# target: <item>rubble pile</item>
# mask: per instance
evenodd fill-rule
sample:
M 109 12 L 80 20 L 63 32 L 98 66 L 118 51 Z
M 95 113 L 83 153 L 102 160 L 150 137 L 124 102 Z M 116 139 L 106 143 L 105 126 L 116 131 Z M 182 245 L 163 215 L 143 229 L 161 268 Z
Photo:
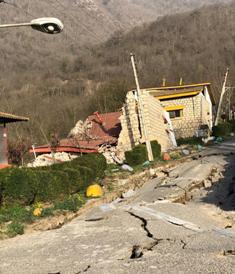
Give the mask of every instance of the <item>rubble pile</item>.
M 69 137 L 73 137 L 79 140 L 95 139 L 94 138 L 94 136 L 90 136 L 92 135 L 88 132 L 92 129 L 92 122 L 91 122 L 87 120 L 83 122 L 82 120 L 79 120 L 76 124 L 75 126 L 70 132 L 68 136 Z
M 36 167 L 45 166 L 49 166 L 53 164 L 58 163 L 69 161 L 70 161 L 78 157 L 78 156 L 69 153 L 63 152 L 56 152 L 58 153 L 53 153 L 40 155 L 31 163 L 28 164 L 27 167 Z
M 98 151 L 105 157 L 108 164 L 121 164 L 123 163 L 125 159 L 125 155 L 123 151 L 117 150 L 119 149 L 115 146 L 108 145 L 104 145 L 100 147 Z

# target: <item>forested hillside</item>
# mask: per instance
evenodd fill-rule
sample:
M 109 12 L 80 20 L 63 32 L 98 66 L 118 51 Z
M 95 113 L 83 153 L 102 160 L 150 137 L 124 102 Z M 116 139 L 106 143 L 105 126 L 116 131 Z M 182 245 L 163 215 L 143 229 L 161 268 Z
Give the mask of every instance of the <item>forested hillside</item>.
M 184 83 L 200 82 L 212 82 L 214 87 L 215 97 L 220 90 L 224 75 L 227 67 L 230 67 L 230 82 L 234 83 L 235 77 L 235 50 L 234 46 L 235 42 L 235 3 L 228 6 L 215 6 L 212 8 L 204 8 L 188 13 L 164 17 L 151 24 L 136 28 L 126 35 L 115 36 L 107 42 L 94 50 L 91 56 L 87 56 L 86 61 L 86 69 L 82 70 L 88 75 L 90 79 L 107 83 L 107 79 L 112 80 L 100 90 L 100 96 L 96 95 L 97 108 L 100 104 L 99 98 L 102 98 L 105 89 L 110 89 L 109 85 L 116 86 L 126 84 L 129 89 L 134 85 L 129 55 L 131 51 L 136 54 L 137 62 L 141 85 L 144 87 L 161 85 L 163 77 L 167 79 L 167 84 L 177 84 L 182 76 Z M 111 104 L 105 104 L 108 109 Z M 85 60 L 81 58 L 81 63 Z M 105 97 L 109 96 L 105 93 Z
M 10 33 L 5 30 L 1 32 L 0 40 L 1 70 L 0 88 L 1 110 L 29 116 L 31 121 L 24 125 L 18 123 L 11 132 L 19 138 L 29 137 L 30 141 L 39 143 L 48 141 L 51 132 L 58 132 L 61 137 L 65 136 L 77 120 L 96 110 L 105 111 L 116 110 L 121 106 L 126 90 L 134 87 L 134 83 L 129 54 L 133 51 L 136 55 L 140 81 L 142 87 L 159 85 L 165 77 L 170 85 L 178 82 L 181 76 L 185 83 L 203 81 L 210 81 L 214 84 L 215 90 L 219 89 L 227 66 L 231 66 L 231 76 L 234 76 L 235 51 L 234 47 L 235 37 L 235 4 L 220 6 L 204 7 L 196 11 L 163 17 L 152 23 L 138 27 L 125 34 L 119 31 L 105 43 L 90 48 L 91 42 L 87 42 L 86 47 L 77 42 L 81 34 L 72 31 L 72 24 L 76 19 L 70 19 L 71 25 L 65 23 L 65 31 L 62 35 L 48 36 L 31 31 L 14 31 Z M 82 1 L 66 1 L 48 1 L 56 7 L 55 14 L 46 10 L 46 6 L 42 9 L 38 1 L 35 7 L 31 1 L 22 1 L 22 8 L 31 14 L 37 12 L 59 17 L 58 12 L 61 7 L 58 2 L 69 7 L 68 2 L 72 3 L 71 9 L 78 4 L 81 9 Z M 20 12 L 13 17 L 16 22 L 24 19 Z M 99 2 L 103 10 L 105 5 L 111 8 L 111 3 Z M 9 17 L 7 13 L 0 19 L 5 23 Z M 66 9 L 63 9 L 62 18 L 66 22 Z M 92 11 L 96 10 L 90 1 Z M 88 1 L 83 1 L 87 8 Z M 135 3 L 144 3 L 144 1 L 136 1 Z M 84 35 L 88 33 L 84 28 Z M 46 1 L 41 1 L 43 5 Z M 76 28 L 80 24 L 76 23 Z M 84 24 L 88 23 L 85 19 Z M 153 3 L 158 1 L 149 1 Z

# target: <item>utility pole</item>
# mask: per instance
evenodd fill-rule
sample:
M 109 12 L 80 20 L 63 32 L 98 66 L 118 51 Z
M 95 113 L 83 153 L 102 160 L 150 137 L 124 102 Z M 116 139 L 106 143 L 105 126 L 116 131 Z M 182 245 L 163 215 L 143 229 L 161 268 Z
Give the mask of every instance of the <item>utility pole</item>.
M 148 156 L 148 160 L 151 161 L 153 161 L 153 155 L 150 141 L 149 141 L 147 132 L 145 120 L 143 108 L 142 94 L 140 88 L 135 62 L 135 58 L 134 54 L 131 53 L 130 55 L 131 57 L 131 61 L 133 69 L 136 84 L 138 103 L 138 109 L 140 122 L 142 126 L 144 139 L 145 139 Z
M 226 86 L 229 70 L 229 68 L 227 68 L 227 69 L 224 80 L 222 90 L 220 97 L 219 103 L 216 116 L 215 122 L 215 126 L 217 126 L 219 122 L 221 111 L 222 103 L 224 95 L 226 91 Z
M 232 119 L 231 104 L 231 99 L 233 91 L 234 89 L 235 91 L 235 87 L 227 87 L 228 93 L 228 103 L 229 117 L 229 121 L 233 120 Z

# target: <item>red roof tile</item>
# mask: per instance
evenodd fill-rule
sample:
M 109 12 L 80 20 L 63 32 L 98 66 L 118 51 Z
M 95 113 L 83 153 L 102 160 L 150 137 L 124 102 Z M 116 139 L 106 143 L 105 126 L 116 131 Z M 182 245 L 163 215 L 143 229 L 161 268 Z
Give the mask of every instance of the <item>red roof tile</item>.
M 119 119 L 121 115 L 121 112 L 112 112 L 114 113 L 99 114 L 100 118 L 102 119 L 103 123 L 100 122 L 98 117 L 95 114 L 88 116 L 88 119 L 91 123 L 92 121 L 92 127 L 89 133 L 90 133 L 91 136 L 98 137 L 103 137 L 101 138 L 108 137 L 114 137 L 118 138 L 119 135 L 121 130 L 121 124 Z
M 97 150 L 100 145 L 107 144 L 112 144 L 116 143 L 120 133 L 121 129 L 121 123 L 119 119 L 121 115 L 121 112 L 115 112 L 111 113 L 101 114 L 96 115 L 94 114 L 87 117 L 88 121 L 92 123 L 92 127 L 89 132 L 89 135 L 95 139 L 83 140 L 79 140 L 76 136 L 72 138 L 67 138 L 60 140 L 59 147 L 64 148 L 68 147 L 73 148 L 82 148 L 90 150 Z M 43 153 L 45 149 L 49 147 L 49 145 L 42 145 L 35 148 L 39 153 L 41 148 Z

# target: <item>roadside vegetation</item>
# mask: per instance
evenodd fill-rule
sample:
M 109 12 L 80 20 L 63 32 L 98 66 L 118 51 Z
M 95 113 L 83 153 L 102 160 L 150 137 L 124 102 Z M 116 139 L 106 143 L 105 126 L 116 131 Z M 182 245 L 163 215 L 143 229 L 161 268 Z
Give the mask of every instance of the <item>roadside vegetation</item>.
M 233 119 L 232 121 L 226 122 L 221 123 L 216 126 L 213 127 L 213 136 L 218 137 L 226 137 L 230 135 L 231 133 L 235 133 L 235 122 Z
M 0 171 L 0 230 L 4 234 L 11 236 L 23 233 L 24 224 L 28 224 L 38 220 L 38 218 L 48 217 L 63 211 L 76 211 L 85 203 L 86 199 L 84 195 L 87 187 L 104 176 L 104 172 L 106 168 L 106 160 L 101 154 L 88 154 L 80 157 L 70 162 L 66 162 L 47 167 L 33 168 L 8 168 Z

